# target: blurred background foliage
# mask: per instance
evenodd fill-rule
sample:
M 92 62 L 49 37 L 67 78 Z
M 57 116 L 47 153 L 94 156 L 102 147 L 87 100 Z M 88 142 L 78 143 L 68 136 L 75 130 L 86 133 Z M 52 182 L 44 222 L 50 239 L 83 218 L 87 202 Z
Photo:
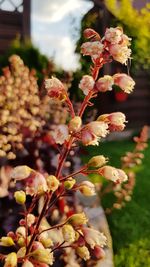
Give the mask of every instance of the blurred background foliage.
M 119 0 L 121 1 L 113 0 L 105 0 L 105 4 L 110 13 L 113 15 L 112 21 L 112 25 L 115 25 L 122 26 L 127 35 L 131 37 L 132 39 L 131 50 L 132 48 L 132 58 L 133 56 L 132 64 L 135 69 L 141 68 L 149 70 L 150 66 L 150 48 L 149 50 L 150 44 L 150 3 L 147 3 L 141 10 L 137 10 L 133 5 L 133 1 L 131 0 Z

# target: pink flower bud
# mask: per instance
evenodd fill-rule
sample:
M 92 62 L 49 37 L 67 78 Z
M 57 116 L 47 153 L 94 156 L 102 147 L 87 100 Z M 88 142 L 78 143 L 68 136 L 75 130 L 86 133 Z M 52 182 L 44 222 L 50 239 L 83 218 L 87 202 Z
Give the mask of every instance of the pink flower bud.
M 93 250 L 92 252 L 97 259 L 101 259 L 105 258 L 105 253 L 104 249 L 99 246 L 96 245 Z
M 98 81 L 96 83 L 96 87 L 99 92 L 103 92 L 110 91 L 112 90 L 113 83 L 114 85 L 113 77 L 108 75 L 106 75 L 103 77 L 98 79 Z
M 126 181 L 128 178 L 124 171 L 107 165 L 108 166 L 104 166 L 98 170 L 99 174 L 103 176 L 107 179 L 112 181 L 116 183 L 120 183 Z
M 119 44 L 113 44 L 109 46 L 109 51 L 113 58 L 115 60 L 121 63 L 122 64 L 128 65 L 127 64 L 127 60 L 131 58 L 130 55 L 131 57 L 131 49 L 130 49 L 126 46 Z
M 92 122 L 90 122 L 87 126 L 93 134 L 99 137 L 106 137 L 106 136 L 108 133 L 108 124 L 104 122 L 94 121 Z
M 93 89 L 95 82 L 92 76 L 88 75 L 84 75 L 81 80 L 79 84 L 79 88 L 83 91 L 84 95 L 88 95 L 89 92 Z
M 111 28 L 107 28 L 105 34 L 105 40 L 106 40 L 112 44 L 118 44 L 122 39 L 123 32 L 122 28 L 118 27 L 114 28 L 110 27 Z
M 106 136 L 108 133 L 108 125 L 104 122 L 92 121 L 94 122 L 91 122 L 84 127 L 81 132 L 81 140 L 83 144 L 87 146 L 88 145 L 98 145 L 98 141 L 99 141 L 101 137 L 106 137 Z
M 33 175 L 25 181 L 26 189 L 26 194 L 31 195 L 31 196 L 37 194 L 42 194 L 48 190 L 48 188 L 45 177 L 40 173 L 39 172 L 35 172 L 34 175 Z
M 134 80 L 131 77 L 124 73 L 120 73 L 116 74 L 113 76 L 114 80 L 114 84 L 115 84 L 121 88 L 124 92 L 129 94 L 133 91 L 135 84 Z
M 65 90 L 64 86 L 61 81 L 56 78 L 53 77 L 50 79 L 45 80 L 45 87 L 48 91 L 48 96 L 51 98 L 55 98 L 60 100 L 64 100 L 65 98 Z
M 56 127 L 52 133 L 51 133 L 56 143 L 56 144 L 60 144 L 61 145 L 68 139 L 69 135 L 68 126 L 61 124 L 57 126 Z
M 125 127 L 126 118 L 124 114 L 120 112 L 115 112 L 113 113 L 100 115 L 97 120 L 99 121 L 103 121 L 108 123 L 110 131 L 122 131 Z
M 81 49 L 81 53 L 84 55 L 88 55 L 95 59 L 100 57 L 100 56 L 103 51 L 104 46 L 103 45 L 100 41 L 96 41 L 92 42 L 86 42 L 82 44 Z
M 85 240 L 93 250 L 96 245 L 97 245 L 102 247 L 106 245 L 106 240 L 107 240 L 104 234 L 94 229 L 86 227 L 83 227 L 82 230 L 84 237 Z
M 83 35 L 84 33 L 84 37 L 89 39 L 90 38 L 95 37 L 93 36 L 97 35 L 97 32 L 94 30 L 90 28 L 86 28 L 88 29 L 85 29 Z

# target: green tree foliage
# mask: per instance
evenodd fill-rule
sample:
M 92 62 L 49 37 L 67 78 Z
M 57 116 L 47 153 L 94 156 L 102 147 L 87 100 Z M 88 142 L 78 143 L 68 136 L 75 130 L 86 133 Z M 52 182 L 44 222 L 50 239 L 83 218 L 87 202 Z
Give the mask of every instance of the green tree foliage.
M 150 66 L 150 3 L 146 4 L 146 6 L 139 11 L 133 7 L 133 1 L 131 0 L 105 0 L 105 4 L 108 9 L 113 15 L 117 20 L 115 23 L 117 26 L 117 22 L 122 26 L 127 34 L 133 38 L 132 43 L 133 66 L 137 68 L 142 66 L 144 69 L 148 69 Z
M 24 61 L 25 65 L 29 67 L 29 69 L 35 69 L 40 84 L 43 78 L 43 70 L 46 69 L 44 70 L 48 69 L 50 62 L 46 56 L 40 53 L 39 49 L 34 46 L 29 39 L 24 42 L 21 42 L 17 37 L 12 43 L 6 54 L 2 55 L 0 55 L 0 70 L 2 70 L 2 68 L 8 65 L 8 59 L 12 54 L 16 54 L 20 56 L 23 61 Z M 53 66 L 53 63 L 50 64 Z

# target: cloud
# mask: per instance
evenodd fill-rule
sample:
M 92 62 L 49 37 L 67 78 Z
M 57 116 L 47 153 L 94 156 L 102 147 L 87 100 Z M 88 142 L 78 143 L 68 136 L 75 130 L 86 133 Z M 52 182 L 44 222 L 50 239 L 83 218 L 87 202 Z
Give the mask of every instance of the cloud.
M 53 57 L 55 62 L 60 66 L 67 70 L 71 69 L 74 70 L 79 66 L 78 59 L 77 55 L 74 54 L 76 39 L 77 41 L 77 32 L 79 31 L 74 29 L 79 29 L 80 22 L 82 17 L 89 9 L 93 5 L 89 2 L 84 0 L 32 0 L 32 17 L 31 15 L 32 27 L 31 31 L 32 33 L 32 39 L 34 44 L 41 49 L 42 52 L 50 57 Z M 74 21 L 74 23 L 71 22 Z
M 61 21 L 63 18 L 69 14 L 75 15 L 78 16 L 81 12 L 85 13 L 87 9 L 87 7 L 91 7 L 93 5 L 89 2 L 85 2 L 84 0 L 42 0 L 44 1 L 38 0 L 32 0 L 32 15 L 33 19 L 37 20 L 42 22 L 43 21 L 46 23 Z

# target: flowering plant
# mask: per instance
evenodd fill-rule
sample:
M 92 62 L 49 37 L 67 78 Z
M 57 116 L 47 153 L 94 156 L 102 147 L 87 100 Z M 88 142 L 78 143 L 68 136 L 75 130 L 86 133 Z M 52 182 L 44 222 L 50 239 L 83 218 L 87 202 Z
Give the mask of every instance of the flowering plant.
M 22 217 L 19 221 L 19 227 L 14 231 L 8 232 L 7 236 L 2 236 L 0 240 L 0 245 L 9 249 L 7 254 L 1 253 L 0 258 L 4 263 L 4 267 L 16 267 L 18 264 L 24 267 L 28 266 L 39 266 L 43 267 L 52 266 L 59 250 L 63 256 L 63 265 L 68 266 L 82 266 L 82 260 L 87 261 L 92 257 L 94 260 L 104 258 L 104 248 L 106 245 L 106 238 L 103 234 L 91 227 L 88 223 L 88 219 L 86 214 L 75 206 L 69 208 L 69 196 L 79 190 L 84 196 L 91 196 L 95 194 L 95 187 L 90 181 L 76 182 L 75 176 L 80 173 L 87 175 L 90 173 L 97 173 L 109 180 L 117 184 L 127 181 L 128 177 L 124 171 L 111 166 L 107 164 L 108 160 L 102 155 L 93 156 L 85 166 L 68 175 L 64 175 L 64 165 L 68 156 L 73 154 L 73 149 L 80 143 L 85 146 L 94 145 L 98 145 L 100 140 L 108 135 L 112 131 L 121 131 L 125 128 L 126 119 L 124 113 L 118 112 L 101 115 L 96 120 L 83 125 L 82 122 L 82 117 L 87 106 L 92 106 L 91 99 L 97 97 L 98 93 L 112 90 L 114 85 L 118 86 L 127 93 L 131 93 L 135 84 L 131 77 L 124 73 L 116 74 L 112 76 L 106 75 L 98 79 L 99 72 L 103 65 L 112 61 L 116 60 L 123 64 L 127 64 L 128 59 L 130 58 L 131 50 L 129 49 L 130 39 L 124 34 L 122 28 L 115 28 L 107 29 L 102 40 L 98 33 L 91 29 L 85 29 L 84 34 L 89 41 L 82 44 L 81 49 L 81 53 L 91 57 L 92 62 L 91 75 L 84 75 L 80 82 L 79 87 L 85 96 L 77 115 L 68 94 L 65 85 L 55 77 L 45 80 L 45 87 L 50 98 L 66 103 L 70 112 L 70 117 L 68 125 L 58 125 L 52 133 L 53 138 L 57 145 L 59 151 L 58 164 L 56 172 L 49 174 L 44 171 L 41 173 L 25 165 L 18 166 L 13 169 L 11 176 L 16 182 L 20 182 L 22 186 L 21 190 L 15 192 L 14 197 L 16 201 L 22 208 Z M 12 252 L 9 251 L 12 247 Z

